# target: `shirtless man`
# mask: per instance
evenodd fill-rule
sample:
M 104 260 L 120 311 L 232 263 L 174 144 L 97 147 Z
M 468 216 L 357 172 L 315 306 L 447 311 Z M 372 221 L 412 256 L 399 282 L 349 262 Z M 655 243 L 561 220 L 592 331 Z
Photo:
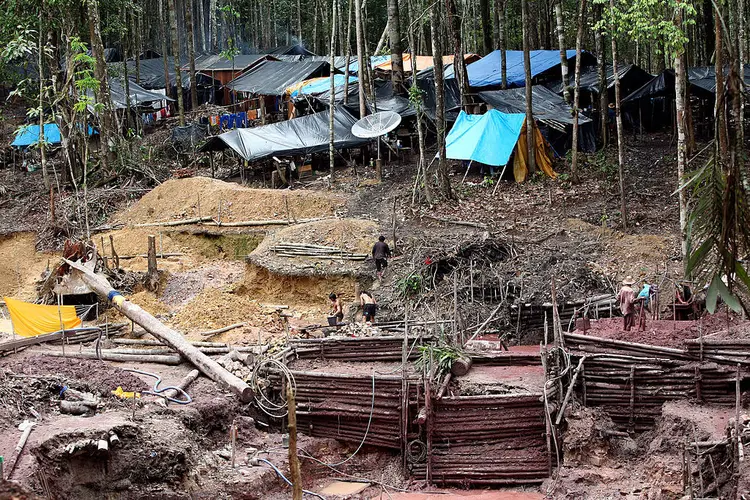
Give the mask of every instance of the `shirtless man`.
M 360 303 L 362 307 L 363 311 L 363 321 L 367 323 L 374 323 L 377 306 L 376 302 L 372 295 L 367 291 L 363 291 L 360 295 Z
M 331 293 L 329 296 L 331 303 L 331 307 L 332 307 L 330 315 L 336 318 L 337 323 L 341 323 L 343 321 L 344 315 L 343 311 L 343 307 L 340 300 L 335 293 Z

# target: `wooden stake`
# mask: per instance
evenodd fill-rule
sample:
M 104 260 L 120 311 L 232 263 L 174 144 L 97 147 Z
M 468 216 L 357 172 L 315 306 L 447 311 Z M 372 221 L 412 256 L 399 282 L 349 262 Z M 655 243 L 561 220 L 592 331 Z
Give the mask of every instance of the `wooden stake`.
M 297 438 L 296 415 L 296 406 L 295 395 L 289 382 L 287 388 L 288 417 L 289 449 L 289 462 L 293 492 L 293 500 L 302 500 L 302 483 L 300 467 L 300 463 L 297 454 Z

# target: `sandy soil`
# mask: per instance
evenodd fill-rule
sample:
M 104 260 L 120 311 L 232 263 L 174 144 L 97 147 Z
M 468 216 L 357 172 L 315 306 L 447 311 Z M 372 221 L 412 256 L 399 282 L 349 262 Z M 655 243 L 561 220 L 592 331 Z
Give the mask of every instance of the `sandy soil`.
M 34 300 L 36 296 L 35 282 L 45 270 L 49 262 L 55 263 L 56 258 L 53 254 L 37 253 L 35 249 L 36 235 L 32 233 L 18 233 L 8 236 L 0 236 L 0 281 L 0 297 L 9 296 L 25 300 Z

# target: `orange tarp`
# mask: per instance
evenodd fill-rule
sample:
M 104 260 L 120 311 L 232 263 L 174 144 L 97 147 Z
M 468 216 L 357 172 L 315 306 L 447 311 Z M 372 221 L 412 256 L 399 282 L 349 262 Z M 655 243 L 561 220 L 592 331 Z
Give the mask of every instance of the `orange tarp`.
M 416 69 L 419 71 L 433 67 L 433 56 L 415 56 L 416 62 Z M 408 54 L 402 54 L 403 63 L 405 72 L 412 72 L 412 66 L 411 55 L 407 53 Z M 391 71 L 392 68 L 390 59 L 373 67 L 374 69 L 384 71 Z M 464 60 L 468 63 L 479 59 L 479 56 L 475 54 L 464 54 Z M 443 58 L 443 64 L 445 65 L 453 63 L 454 57 L 453 55 L 445 55 Z
M 525 181 L 528 175 L 528 156 L 526 132 L 526 123 L 524 123 L 518 140 L 514 157 L 514 177 L 516 181 L 520 183 Z M 534 147 L 536 164 L 536 168 L 548 176 L 554 179 L 558 176 L 552 167 L 552 161 L 549 155 L 545 141 L 538 127 L 534 126 Z
M 4 299 L 11 317 L 14 333 L 24 337 L 30 337 L 59 331 L 63 329 L 72 329 L 80 326 L 82 322 L 77 316 L 75 306 L 62 306 L 33 304 L 6 297 Z

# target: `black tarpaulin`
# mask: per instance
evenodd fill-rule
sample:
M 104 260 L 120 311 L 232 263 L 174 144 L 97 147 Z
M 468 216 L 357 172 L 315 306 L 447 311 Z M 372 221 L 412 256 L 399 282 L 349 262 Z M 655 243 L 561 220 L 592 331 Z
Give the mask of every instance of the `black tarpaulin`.
M 657 75 L 648 82 L 622 100 L 623 104 L 637 101 L 641 99 L 649 99 L 661 97 L 675 97 L 675 74 L 673 69 L 666 69 Z M 707 67 L 701 68 L 692 68 L 688 69 L 688 79 L 690 86 L 691 95 L 701 98 L 713 98 L 715 94 L 715 73 L 713 68 Z
M 224 57 L 219 54 L 205 54 L 195 58 L 196 71 L 206 72 L 217 71 L 243 71 L 257 64 L 263 60 L 273 60 L 274 58 L 266 54 L 242 54 L 236 55 L 233 59 Z M 187 70 L 186 65 L 181 68 Z
M 534 85 L 532 89 L 532 109 L 535 120 L 544 124 L 550 128 L 547 138 L 557 152 L 561 153 L 570 148 L 569 140 L 570 132 L 574 121 L 572 109 L 561 97 L 542 85 Z M 486 103 L 493 108 L 505 113 L 525 113 L 526 100 L 524 87 L 512 89 L 478 92 L 479 99 Z M 586 152 L 594 152 L 596 148 L 593 121 L 580 112 L 579 117 L 580 134 L 579 141 L 580 150 Z
M 302 117 L 254 128 L 236 129 L 212 138 L 202 147 L 200 151 L 213 151 L 231 148 L 247 161 L 259 160 L 273 156 L 287 156 L 311 154 L 327 151 L 329 147 L 329 113 L 326 111 Z M 352 135 L 351 129 L 356 119 L 342 107 L 337 107 L 334 113 L 334 147 L 338 150 L 356 147 L 366 144 L 370 141 Z
M 642 86 L 654 77 L 637 65 L 629 64 L 618 67 L 618 74 L 622 93 L 626 95 Z M 581 72 L 580 79 L 580 88 L 584 91 L 595 94 L 600 94 L 599 83 L 599 76 L 596 66 Z M 612 64 L 605 67 L 607 91 L 614 91 L 615 80 Z M 564 89 L 561 81 L 556 82 L 546 86 L 556 93 L 562 94 Z M 571 89 L 574 85 L 574 75 L 571 75 Z
M 157 58 L 140 60 L 140 82 L 137 83 L 145 89 L 149 90 L 166 88 L 164 68 L 164 58 Z M 170 82 L 170 87 L 174 87 L 176 83 L 175 75 L 174 60 L 172 57 L 167 57 L 167 68 Z M 114 63 L 108 65 L 108 72 L 112 75 L 118 76 L 122 75 L 123 71 L 122 63 Z M 134 60 L 129 60 L 127 63 L 128 76 L 131 81 L 135 81 L 136 77 L 136 64 Z M 181 71 L 182 81 L 183 88 L 189 88 L 190 84 L 189 73 L 186 71 Z
M 277 55 L 288 55 L 311 56 L 317 55 L 306 49 L 302 46 L 298 44 L 294 45 L 279 46 L 267 53 Z
M 328 75 L 330 67 L 329 63 L 321 61 L 284 62 L 280 61 L 266 61 L 225 85 L 234 91 L 245 92 L 262 95 L 282 95 L 289 86 L 308 79 Z
M 406 97 L 392 95 L 392 81 L 375 80 L 374 84 L 375 92 L 375 102 L 366 102 L 368 112 L 373 113 L 377 111 L 392 111 L 397 113 L 403 118 L 415 116 L 417 112 Z M 300 95 L 295 99 L 295 106 L 303 109 L 306 102 L 313 104 L 313 109 L 320 110 L 327 109 L 330 102 L 330 88 L 319 93 Z M 359 117 L 359 89 L 358 82 L 350 82 L 346 110 L 355 117 Z M 334 99 L 337 106 L 344 104 L 344 85 L 337 85 L 334 90 Z
M 417 86 L 422 92 L 425 113 L 431 120 L 435 121 L 436 103 L 436 90 L 434 74 L 434 67 L 417 72 Z M 460 91 L 457 79 L 453 78 L 446 78 L 444 81 L 444 91 L 445 101 L 444 105 L 446 120 L 452 122 L 456 120 L 461 102 L 460 97 Z M 444 65 L 444 73 L 448 72 L 452 72 L 452 64 Z

